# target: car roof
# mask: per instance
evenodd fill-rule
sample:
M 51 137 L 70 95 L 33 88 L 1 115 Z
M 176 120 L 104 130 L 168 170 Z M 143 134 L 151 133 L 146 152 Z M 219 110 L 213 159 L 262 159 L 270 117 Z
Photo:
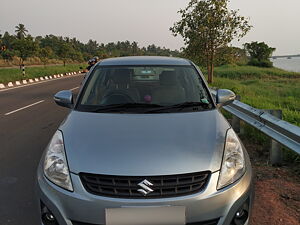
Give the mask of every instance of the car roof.
M 121 57 L 105 59 L 101 61 L 100 61 L 98 65 L 103 66 L 122 66 L 147 65 L 163 65 L 184 66 L 191 65 L 191 63 L 189 60 L 181 58 L 170 57 L 158 56 L 130 56 L 128 57 Z

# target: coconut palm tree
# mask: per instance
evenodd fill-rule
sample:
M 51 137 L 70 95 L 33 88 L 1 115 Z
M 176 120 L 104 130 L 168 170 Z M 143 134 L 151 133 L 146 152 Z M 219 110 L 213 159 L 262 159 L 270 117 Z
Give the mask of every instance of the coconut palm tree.
M 25 28 L 24 24 L 20 24 L 14 27 L 17 29 L 15 30 L 17 38 L 20 39 L 24 38 L 26 35 L 26 33 L 29 31 Z

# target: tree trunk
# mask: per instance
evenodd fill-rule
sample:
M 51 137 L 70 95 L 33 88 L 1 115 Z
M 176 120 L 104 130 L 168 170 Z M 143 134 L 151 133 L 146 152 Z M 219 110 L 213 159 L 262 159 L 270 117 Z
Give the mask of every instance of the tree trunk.
M 210 57 L 207 51 L 206 56 L 206 63 L 207 69 L 208 79 L 208 83 L 210 83 L 211 73 L 210 75 L 211 71 L 211 68 Z
M 211 83 L 211 70 L 210 66 L 211 68 L 210 62 L 207 66 L 208 79 L 208 83 Z
M 212 60 L 210 68 L 211 69 L 210 73 L 210 77 L 209 82 L 210 84 L 213 83 L 214 67 L 214 64 Z
M 66 63 L 65 59 L 63 62 L 64 64 L 64 68 L 66 64 Z
M 214 53 L 211 53 L 210 57 L 208 58 L 210 58 L 209 63 L 208 70 L 209 68 L 208 77 L 208 82 L 210 85 L 213 81 L 214 69 Z
M 21 71 L 21 66 L 23 63 L 23 61 L 21 57 L 20 56 L 19 62 L 19 66 Z

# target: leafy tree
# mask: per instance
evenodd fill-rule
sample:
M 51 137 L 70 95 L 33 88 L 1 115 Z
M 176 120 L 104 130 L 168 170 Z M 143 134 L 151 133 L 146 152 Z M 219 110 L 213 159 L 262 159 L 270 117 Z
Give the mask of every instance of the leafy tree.
M 34 56 L 38 48 L 38 47 L 31 37 L 27 37 L 27 38 L 18 39 L 13 42 L 13 49 L 17 52 L 17 56 L 20 57 L 20 65 L 24 63 L 25 60 L 29 57 Z
M 11 35 L 10 36 L 8 32 L 5 32 L 4 35 L 0 34 L 0 55 L 2 59 L 4 59 L 8 64 L 8 62 L 13 60 L 13 56 L 17 53 L 11 50 L 10 51 L 11 45 L 11 44 L 15 39 L 15 37 Z
M 228 9 L 228 4 L 229 0 L 191 0 L 186 8 L 179 11 L 181 15 L 181 20 L 175 23 L 173 27 L 170 28 L 174 36 L 181 35 L 183 38 L 186 46 L 185 49 L 185 53 L 190 55 L 196 62 L 204 58 L 205 58 L 208 72 L 208 82 L 212 83 L 213 79 L 214 63 L 217 49 L 228 45 L 234 38 L 242 38 L 250 29 L 249 21 L 244 17 L 238 15 L 238 11 Z
M 44 65 L 45 67 L 48 62 L 50 57 L 51 58 L 53 54 L 53 53 L 52 49 L 50 47 L 46 47 L 44 48 L 40 48 L 38 52 L 39 57 L 43 63 Z
M 246 54 L 246 51 L 243 49 L 235 47 L 221 47 L 216 50 L 216 57 L 215 65 L 217 66 L 229 64 L 243 64 L 243 65 L 247 64 L 248 60 L 248 58 Z
M 1 41 L 2 39 L 2 45 L 6 46 L 7 49 L 12 49 L 12 45 L 16 39 L 16 37 L 12 35 L 11 35 L 7 32 L 5 32 L 4 35 L 3 34 Z
M 97 50 L 99 46 L 100 45 L 96 42 L 98 41 L 94 41 L 90 39 L 86 45 L 85 46 L 87 53 L 88 53 L 92 56 L 93 56 L 95 55 Z
M 74 61 L 77 61 L 82 62 L 84 60 L 83 57 L 82 53 L 77 51 L 73 48 L 72 49 L 70 53 L 69 58 Z
M 26 37 L 26 33 L 29 31 L 26 29 L 24 24 L 20 24 L 16 26 L 15 27 L 16 30 L 15 30 L 17 38 L 20 39 L 24 38 Z
M 35 42 L 39 45 L 37 46 L 41 46 L 41 42 L 43 39 L 43 37 L 41 36 L 37 36 L 34 38 Z
M 65 66 L 67 60 L 71 58 L 72 54 L 74 54 L 74 50 L 71 45 L 67 43 L 63 43 L 60 47 L 58 51 L 58 55 L 63 62 L 64 66 Z
M 132 53 L 132 55 L 139 55 L 139 50 L 138 43 L 134 41 L 131 45 Z
M 158 47 L 156 45 L 152 44 L 152 45 L 147 46 L 147 53 L 150 55 L 158 55 L 158 51 L 159 51 Z
M 3 51 L 1 52 L 1 56 L 8 64 L 8 62 L 13 60 L 13 57 L 16 53 L 14 51 L 8 50 Z
M 40 48 L 50 47 L 54 53 L 54 56 L 56 56 L 56 58 L 59 58 L 59 53 L 60 49 L 65 42 L 62 37 L 58 36 L 57 36 L 50 34 L 51 35 L 47 35 L 43 38 L 39 40 L 40 44 Z
M 269 59 L 272 55 L 272 53 L 277 49 L 275 48 L 269 47 L 266 43 L 262 42 L 252 42 L 250 43 L 246 43 L 245 42 L 244 47 L 246 51 L 250 56 L 250 60 L 248 64 L 250 65 L 264 67 L 271 67 L 274 65 L 273 64 Z

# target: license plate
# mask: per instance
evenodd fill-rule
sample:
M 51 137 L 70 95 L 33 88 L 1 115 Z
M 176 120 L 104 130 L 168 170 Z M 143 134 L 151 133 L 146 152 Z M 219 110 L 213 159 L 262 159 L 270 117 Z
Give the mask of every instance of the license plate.
M 135 207 L 125 208 L 110 208 L 105 210 L 106 221 L 106 225 L 182 225 L 186 224 L 185 207 L 179 206 L 165 206 L 163 207 L 139 207 L 133 208 Z

